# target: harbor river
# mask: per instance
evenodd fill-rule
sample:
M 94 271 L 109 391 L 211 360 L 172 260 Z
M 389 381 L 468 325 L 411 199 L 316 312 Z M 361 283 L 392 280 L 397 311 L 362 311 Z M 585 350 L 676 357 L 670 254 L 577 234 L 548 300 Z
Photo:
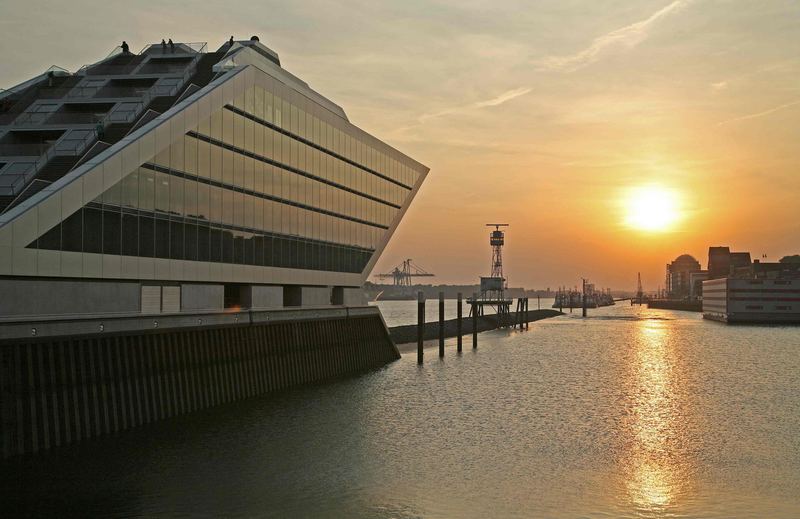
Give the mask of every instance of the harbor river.
M 494 331 L 481 334 L 478 349 L 455 354 L 455 339 L 449 339 L 444 361 L 431 350 L 420 367 L 413 352 L 384 368 L 358 376 L 224 406 L 42 454 L 0 462 L 3 515 L 131 517 L 135 516 L 416 518 L 557 517 L 772 517 L 800 517 L 800 327 L 736 327 L 702 320 L 700 314 L 632 307 L 626 303 L 591 311 L 586 320 L 579 313 L 533 322 L 527 332 Z

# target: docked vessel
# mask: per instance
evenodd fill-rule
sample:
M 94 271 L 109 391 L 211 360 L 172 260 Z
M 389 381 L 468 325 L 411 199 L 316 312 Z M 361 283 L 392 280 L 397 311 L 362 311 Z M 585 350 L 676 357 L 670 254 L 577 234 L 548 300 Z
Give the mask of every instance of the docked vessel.
M 610 289 L 596 290 L 594 284 L 586 284 L 586 308 L 593 308 L 609 306 L 616 304 L 611 294 Z M 583 292 L 576 289 L 569 290 L 567 289 L 561 289 L 556 294 L 555 301 L 551 308 L 583 308 Z

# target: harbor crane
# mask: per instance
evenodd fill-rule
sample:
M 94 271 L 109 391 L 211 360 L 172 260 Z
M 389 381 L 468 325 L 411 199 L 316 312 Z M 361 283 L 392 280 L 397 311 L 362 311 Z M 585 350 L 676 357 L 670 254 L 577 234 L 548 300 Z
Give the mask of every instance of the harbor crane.
M 635 297 L 631 301 L 631 305 L 635 304 L 640 305 L 648 303 L 648 297 L 644 293 L 641 278 L 641 274 L 637 272 L 637 289 Z
M 393 271 L 386 273 L 376 274 L 375 277 L 381 279 L 392 278 L 395 286 L 412 287 L 411 277 L 432 277 L 436 275 L 426 271 L 411 260 L 413 259 L 407 259 L 400 264 L 394 267 Z

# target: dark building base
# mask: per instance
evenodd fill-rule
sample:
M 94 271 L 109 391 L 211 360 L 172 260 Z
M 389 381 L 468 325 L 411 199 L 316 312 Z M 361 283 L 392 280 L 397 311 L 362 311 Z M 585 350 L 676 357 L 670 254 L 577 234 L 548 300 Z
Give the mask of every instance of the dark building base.
M 702 301 L 667 300 L 652 300 L 647 303 L 648 308 L 657 309 L 677 310 L 681 311 L 702 312 Z
M 324 380 L 382 366 L 400 357 L 390 338 L 380 314 L 281 322 L 77 337 L 54 337 L 24 340 L 6 340 L 0 343 L 0 445 L 3 458 L 37 451 L 131 428 L 159 420 L 305 383 Z
M 706 320 L 712 320 L 734 325 L 736 324 L 747 325 L 800 325 L 800 314 L 795 313 L 791 314 L 787 313 L 759 313 L 753 312 L 734 314 L 723 314 L 707 312 L 702 315 Z

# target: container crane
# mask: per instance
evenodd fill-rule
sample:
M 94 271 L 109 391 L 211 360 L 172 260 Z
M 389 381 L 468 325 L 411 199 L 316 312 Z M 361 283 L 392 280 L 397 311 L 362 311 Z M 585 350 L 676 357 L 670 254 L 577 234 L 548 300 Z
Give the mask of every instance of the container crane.
M 392 278 L 394 286 L 403 287 L 412 287 L 411 277 L 432 277 L 436 275 L 428 272 L 422 268 L 414 263 L 413 263 L 412 259 L 407 259 L 400 264 L 394 267 L 393 271 L 386 273 L 376 274 L 375 277 L 381 279 Z

